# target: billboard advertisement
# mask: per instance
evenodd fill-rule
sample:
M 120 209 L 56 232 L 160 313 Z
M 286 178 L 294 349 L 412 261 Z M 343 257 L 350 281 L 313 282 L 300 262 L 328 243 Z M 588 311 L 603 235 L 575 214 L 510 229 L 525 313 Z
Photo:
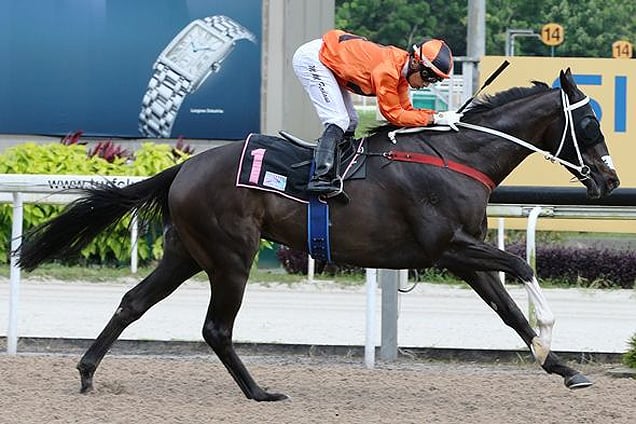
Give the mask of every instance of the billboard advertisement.
M 559 74 L 560 70 L 570 68 L 580 89 L 591 98 L 590 102 L 599 120 L 615 166 L 621 181 L 621 187 L 636 188 L 636 169 L 631 162 L 636 156 L 636 75 L 636 61 L 631 59 L 609 59 L 558 57 L 504 57 L 488 56 L 483 58 L 480 64 L 480 76 L 485 80 L 505 59 L 511 62 L 510 66 L 487 88 L 487 93 L 493 93 L 517 86 L 529 86 L 533 80 L 542 81 L 553 87 L 558 86 Z M 533 154 L 527 159 L 504 181 L 502 185 L 555 186 L 581 186 L 579 182 L 571 181 L 571 174 L 560 166 L 546 160 L 541 155 Z M 636 222 L 630 221 L 613 223 L 558 220 L 543 220 L 543 228 L 552 227 L 559 229 L 636 232 Z
M 0 6 L 0 134 L 63 135 L 80 129 L 88 136 L 144 138 L 177 137 L 211 139 L 239 139 L 260 128 L 261 49 L 262 0 L 243 0 L 235 2 L 210 0 L 2 0 Z

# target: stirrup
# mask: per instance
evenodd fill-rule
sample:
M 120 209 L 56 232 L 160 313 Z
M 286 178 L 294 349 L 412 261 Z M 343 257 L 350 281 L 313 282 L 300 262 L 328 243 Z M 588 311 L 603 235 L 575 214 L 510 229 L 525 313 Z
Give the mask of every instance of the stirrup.
M 337 187 L 333 187 L 333 190 L 328 191 L 323 193 L 319 193 L 315 191 L 306 190 L 307 192 L 326 202 L 330 199 L 332 199 L 343 202 L 344 204 L 348 204 L 350 202 L 350 198 L 346 192 L 344 192 L 344 187 L 343 178 L 340 176 L 337 177 L 330 182 L 332 183 L 337 181 Z
M 339 187 L 337 191 L 330 192 L 320 196 L 325 201 L 332 199 L 339 201 L 347 205 L 351 200 L 349 196 L 344 190 L 343 178 L 339 176 L 335 179 L 338 181 Z
M 322 191 L 317 190 L 313 190 L 309 188 L 313 180 L 308 184 L 307 188 L 307 192 L 321 196 L 327 196 L 329 197 L 337 195 L 341 193 L 343 189 L 342 177 L 338 177 L 330 180 L 318 179 L 314 182 L 320 183 Z M 333 184 L 337 181 L 337 185 Z
M 337 188 L 333 185 L 331 180 L 324 179 L 318 178 L 312 178 L 307 185 L 306 191 L 312 193 L 322 194 L 323 193 L 336 190 Z
M 338 196 L 344 193 L 343 189 L 344 187 L 343 179 L 341 176 L 337 176 L 332 182 L 337 181 L 337 183 L 338 187 L 333 191 L 324 194 L 322 195 L 326 197 L 324 198 L 330 198 Z

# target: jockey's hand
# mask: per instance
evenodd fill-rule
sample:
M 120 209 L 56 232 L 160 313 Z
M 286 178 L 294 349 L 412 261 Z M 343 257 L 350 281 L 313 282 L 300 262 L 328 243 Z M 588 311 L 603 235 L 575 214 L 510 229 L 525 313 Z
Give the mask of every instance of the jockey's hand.
M 462 116 L 463 118 L 463 113 L 458 113 L 454 111 L 447 111 L 443 112 L 438 112 L 433 115 L 433 125 L 443 125 L 448 126 L 455 131 L 458 131 L 458 127 L 454 124 L 459 123 Z

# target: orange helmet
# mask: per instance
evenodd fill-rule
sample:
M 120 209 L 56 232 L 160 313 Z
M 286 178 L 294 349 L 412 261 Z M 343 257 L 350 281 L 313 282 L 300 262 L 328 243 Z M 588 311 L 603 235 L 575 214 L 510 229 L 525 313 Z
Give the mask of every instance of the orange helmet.
M 441 79 L 449 79 L 453 69 L 453 58 L 451 50 L 444 41 L 437 39 L 426 39 L 420 43 L 416 44 L 411 47 L 410 52 L 411 56 L 415 62 L 420 64 L 420 69 L 427 68 L 431 70 L 435 75 Z

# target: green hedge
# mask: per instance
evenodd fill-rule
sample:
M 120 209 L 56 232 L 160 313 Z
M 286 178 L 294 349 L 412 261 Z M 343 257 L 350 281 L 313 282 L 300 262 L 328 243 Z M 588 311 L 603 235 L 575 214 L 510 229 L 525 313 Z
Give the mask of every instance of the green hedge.
M 629 349 L 623 356 L 623 363 L 631 368 L 636 368 L 636 332 L 631 338 L 628 343 L 629 343 Z
M 134 154 L 134 159 L 115 157 L 109 161 L 97 156 L 90 156 L 86 145 L 75 144 L 67 145 L 56 143 L 41 144 L 26 143 L 6 149 L 0 156 L 0 173 L 13 174 L 43 174 L 108 176 L 112 175 L 151 176 L 188 158 L 190 155 L 165 144 L 145 143 Z M 82 251 L 79 263 L 124 264 L 129 262 L 130 248 L 129 216 L 111 231 L 100 235 Z M 159 258 L 162 252 L 161 229 L 159 223 L 141 223 L 144 231 L 140 231 L 138 243 L 139 259 L 144 262 Z M 24 232 L 46 221 L 62 210 L 65 206 L 41 204 L 27 204 L 24 208 Z M 8 262 L 10 245 L 12 206 L 3 203 L 0 207 L 0 261 Z

